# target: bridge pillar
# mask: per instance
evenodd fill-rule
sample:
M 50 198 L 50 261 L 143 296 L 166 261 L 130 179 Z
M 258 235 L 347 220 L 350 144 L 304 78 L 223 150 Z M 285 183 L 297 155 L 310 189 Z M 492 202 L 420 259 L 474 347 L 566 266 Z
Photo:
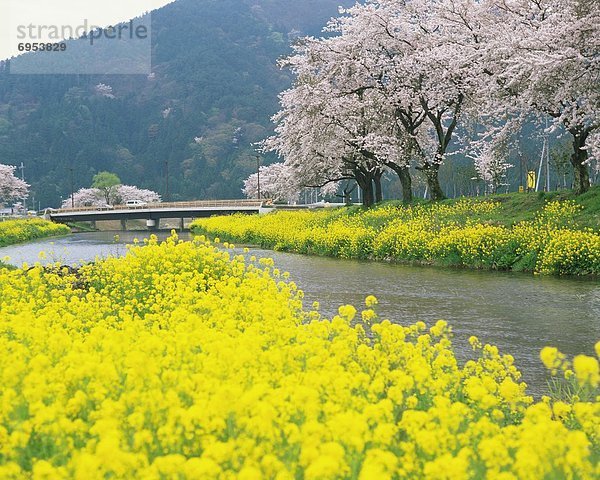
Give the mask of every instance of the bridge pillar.
M 125 219 L 121 219 L 121 229 L 122 231 L 126 231 L 127 229 L 127 220 Z
M 180 231 L 183 231 L 184 229 L 184 225 L 185 225 L 183 216 L 180 220 Z
M 157 230 L 160 222 L 154 219 L 147 219 L 146 221 L 146 225 L 148 229 L 148 230 L 153 231 Z

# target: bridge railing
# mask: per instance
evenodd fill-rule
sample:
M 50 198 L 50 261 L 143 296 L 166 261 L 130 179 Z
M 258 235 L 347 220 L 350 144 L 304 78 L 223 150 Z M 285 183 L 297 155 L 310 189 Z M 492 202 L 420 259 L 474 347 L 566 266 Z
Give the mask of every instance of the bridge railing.
M 125 205 L 78 207 L 72 208 L 50 209 L 50 214 L 54 214 L 78 212 L 107 211 L 132 210 L 166 209 L 181 208 L 225 208 L 248 207 L 253 207 L 260 208 L 263 204 L 263 200 L 245 199 L 237 200 L 207 200 L 195 201 L 173 202 L 150 203 L 143 205 L 133 205 L 129 206 Z

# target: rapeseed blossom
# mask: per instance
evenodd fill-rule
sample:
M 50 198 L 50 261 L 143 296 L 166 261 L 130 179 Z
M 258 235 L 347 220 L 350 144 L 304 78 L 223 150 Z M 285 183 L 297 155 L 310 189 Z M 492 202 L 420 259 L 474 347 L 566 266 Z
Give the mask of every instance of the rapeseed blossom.
M 600 380 L 600 374 L 598 360 L 592 357 L 584 355 L 578 355 L 573 360 L 573 369 L 580 384 L 589 384 L 593 387 L 597 387 Z
M 464 199 L 452 205 L 438 204 L 404 207 L 386 205 L 373 209 L 360 211 L 341 209 L 318 211 L 281 211 L 262 216 L 237 215 L 198 219 L 192 223 L 192 230 L 200 233 L 286 251 L 351 258 L 365 258 L 466 266 L 478 268 L 527 270 L 545 274 L 600 274 L 600 235 L 598 231 L 577 229 L 572 217 L 581 207 L 572 201 L 549 202 L 534 220 L 521 222 L 511 228 L 482 221 L 474 221 L 471 217 L 490 214 L 497 210 L 499 203 Z
M 525 478 L 598 478 L 600 411 L 597 399 L 556 398 L 534 403 L 511 357 L 473 337 L 474 358 L 460 366 L 453 351 L 451 327 L 442 320 L 429 328 L 422 322 L 404 326 L 377 318 L 375 296 L 368 296 L 362 313 L 351 305 L 342 305 L 334 318 L 326 319 L 314 308 L 303 306 L 303 295 L 293 282 L 276 273 L 272 259 L 246 261 L 244 256 L 214 246 L 203 237 L 185 243 L 173 237 L 160 245 L 154 236 L 142 246 L 129 247 L 126 258 L 99 260 L 74 272 L 60 267 L 0 270 L 0 478 L 13 479 L 197 479 L 248 479 Z M 576 357 L 573 361 L 574 376 L 592 393 L 597 377 L 597 359 Z
M 44 237 L 60 235 L 65 235 L 70 233 L 70 229 L 66 225 L 58 224 L 39 218 L 32 218 L 30 219 L 25 219 L 9 220 L 0 222 L 0 247 Z

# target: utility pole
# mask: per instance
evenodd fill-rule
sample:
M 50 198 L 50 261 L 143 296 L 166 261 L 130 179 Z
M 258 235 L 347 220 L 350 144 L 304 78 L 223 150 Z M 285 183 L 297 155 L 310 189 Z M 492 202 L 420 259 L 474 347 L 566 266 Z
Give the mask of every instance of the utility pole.
M 166 180 L 165 197 L 164 201 L 168 201 L 169 195 L 169 165 L 168 158 L 165 162 L 165 174 Z
M 257 167 L 257 195 L 259 200 L 261 199 L 260 180 L 260 157 L 257 153 L 256 157 Z
M 537 192 L 541 191 L 540 190 L 540 183 L 545 156 L 545 154 L 547 146 L 547 136 L 544 136 L 543 144 L 542 147 L 542 151 L 538 168 L 535 190 Z
M 70 171 L 70 176 L 71 196 L 71 207 L 74 208 L 74 170 L 72 165 L 71 164 Z
M 524 174 L 524 167 L 523 169 L 524 159 L 523 154 L 521 150 L 519 148 L 519 153 L 520 177 L 519 185 L 523 188 L 523 191 L 525 189 Z
M 546 164 L 546 191 L 550 193 L 550 171 L 549 160 L 550 162 L 549 145 L 547 140 L 546 153 L 546 160 L 545 158 Z
M 24 172 L 24 167 L 25 169 L 23 162 L 20 163 L 19 169 L 21 170 L 22 180 L 25 181 Z M 26 202 L 26 196 L 24 195 L 22 199 L 22 205 L 26 212 L 27 209 Z

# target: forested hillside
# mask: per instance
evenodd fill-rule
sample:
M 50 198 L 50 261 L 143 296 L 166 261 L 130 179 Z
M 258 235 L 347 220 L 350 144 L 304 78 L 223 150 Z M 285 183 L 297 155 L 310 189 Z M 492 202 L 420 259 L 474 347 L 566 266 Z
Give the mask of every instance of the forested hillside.
M 179 0 L 152 13 L 153 72 L 150 76 L 132 75 L 111 76 L 67 75 L 11 75 L 5 63 L 0 72 L 0 163 L 25 166 L 25 178 L 33 186 L 30 197 L 43 205 L 58 205 L 61 197 L 69 196 L 71 172 L 75 188 L 89 186 L 93 175 L 102 170 L 114 171 L 125 183 L 155 190 L 165 195 L 168 169 L 170 199 L 240 197 L 242 181 L 256 167 L 251 144 L 267 136 L 271 130 L 270 116 L 278 110 L 277 94 L 290 85 L 290 76 L 276 67 L 276 59 L 289 51 L 290 42 L 298 35 L 317 34 L 328 19 L 336 14 L 338 5 L 352 2 L 336 0 Z

